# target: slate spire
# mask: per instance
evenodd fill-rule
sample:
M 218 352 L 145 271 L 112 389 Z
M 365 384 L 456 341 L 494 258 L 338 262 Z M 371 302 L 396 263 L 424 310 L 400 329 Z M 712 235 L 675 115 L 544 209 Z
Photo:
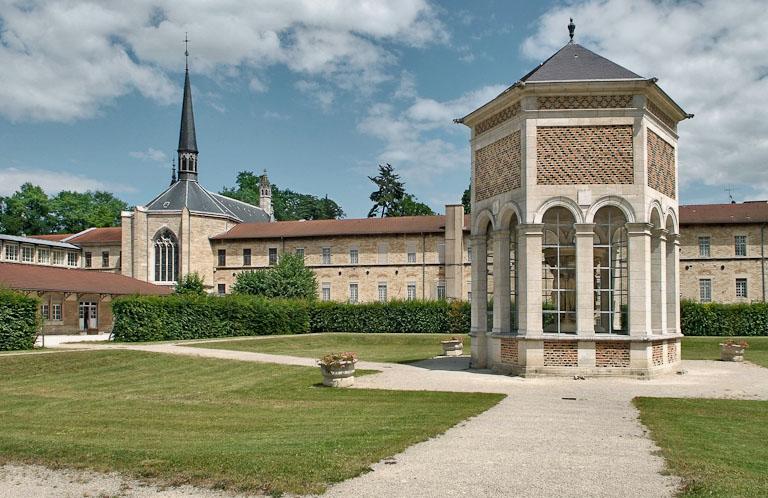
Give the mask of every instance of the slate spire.
M 179 180 L 188 179 L 193 180 L 197 180 L 197 157 L 198 151 L 196 142 L 196 138 L 190 81 L 189 74 L 188 57 L 189 53 L 186 45 L 190 41 L 185 36 L 185 76 L 182 107 L 178 152 L 178 164 Z

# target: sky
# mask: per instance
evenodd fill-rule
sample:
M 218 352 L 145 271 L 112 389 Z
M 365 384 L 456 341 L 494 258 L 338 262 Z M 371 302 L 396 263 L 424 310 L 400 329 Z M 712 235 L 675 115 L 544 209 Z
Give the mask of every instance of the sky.
M 390 162 L 406 183 L 407 190 L 438 212 L 459 201 L 470 177 L 469 130 L 451 121 L 488 101 L 568 42 L 568 18 L 576 20 L 576 42 L 643 76 L 659 78 L 659 85 L 695 118 L 679 124 L 680 202 L 685 203 L 727 202 L 730 188 L 736 201 L 768 198 L 768 23 L 761 0 L 681 1 L 621 0 L 530 1 L 474 0 L 316 0 L 18 1 L 0 0 L 0 123 L 0 195 L 8 195 L 28 180 L 52 194 L 61 190 L 109 190 L 133 206 L 146 203 L 167 186 L 178 138 L 184 64 L 184 37 L 188 34 L 201 183 L 212 191 L 233 185 L 238 171 L 268 171 L 271 181 L 279 187 L 336 199 L 351 218 L 367 215 L 377 164 Z

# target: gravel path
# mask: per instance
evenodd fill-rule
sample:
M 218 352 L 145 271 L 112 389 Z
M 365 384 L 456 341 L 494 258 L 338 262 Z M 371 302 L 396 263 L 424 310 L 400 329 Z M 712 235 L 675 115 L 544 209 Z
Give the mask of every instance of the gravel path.
M 440 358 L 409 365 L 360 362 L 358 368 L 381 370 L 380 374 L 356 378 L 356 388 L 493 392 L 506 393 L 508 398 L 483 414 L 463 422 L 436 438 L 410 447 L 400 454 L 372 466 L 373 471 L 331 487 L 325 496 L 430 497 L 519 495 L 523 496 L 592 497 L 672 496 L 679 485 L 677 477 L 663 475 L 664 462 L 638 420 L 630 399 L 636 396 L 694 397 L 720 397 L 746 399 L 768 399 L 768 370 L 754 365 L 705 361 L 684 362 L 685 375 L 673 374 L 652 380 L 610 379 L 573 380 L 562 378 L 521 379 L 479 371 L 467 371 L 468 358 Z M 206 357 L 312 366 L 315 359 L 246 352 L 198 348 L 169 344 L 135 345 L 77 344 L 78 348 L 99 349 L 112 348 Z M 42 495 L 25 485 L 36 485 L 37 480 L 21 479 L 16 488 L 8 487 L 7 479 L 0 474 L 0 496 L 12 489 L 26 492 L 7 496 L 69 496 L 55 493 Z M 206 493 L 202 490 L 173 488 L 170 492 Z M 128 496 L 145 496 L 132 493 L 139 488 L 132 486 Z M 51 491 L 50 484 L 43 484 L 42 491 Z

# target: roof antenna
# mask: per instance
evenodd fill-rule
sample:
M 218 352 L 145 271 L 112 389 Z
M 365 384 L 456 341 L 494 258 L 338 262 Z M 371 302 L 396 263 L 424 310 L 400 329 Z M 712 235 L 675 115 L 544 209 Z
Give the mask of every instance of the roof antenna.
M 573 21 L 573 18 L 570 18 L 570 22 L 568 26 L 569 33 L 570 39 L 569 43 L 573 43 L 575 28 L 576 27 Z
M 172 172 L 171 185 L 175 183 L 176 183 L 176 172 L 175 157 L 173 157 L 172 160 Z
M 185 70 L 188 71 L 188 58 L 189 54 L 188 49 L 188 41 L 189 43 L 188 36 L 188 32 L 185 32 L 185 41 L 184 39 L 185 47 Z
M 736 202 L 733 197 L 733 192 L 735 191 L 733 187 L 729 185 L 725 190 L 727 193 L 728 191 L 729 199 L 731 204 L 736 204 Z

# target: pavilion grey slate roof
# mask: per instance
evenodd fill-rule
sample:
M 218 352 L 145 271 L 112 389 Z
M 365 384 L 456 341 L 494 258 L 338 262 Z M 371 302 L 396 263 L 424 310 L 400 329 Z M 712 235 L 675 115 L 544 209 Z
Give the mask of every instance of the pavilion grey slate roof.
M 190 212 L 227 217 L 238 222 L 269 222 L 271 218 L 269 214 L 262 209 L 258 207 L 208 191 L 195 180 L 179 180 L 174 183 L 158 196 L 147 204 L 146 208 L 148 212 L 168 212 L 179 211 L 186 207 Z
M 576 43 L 568 43 L 544 62 L 520 79 L 520 82 L 589 81 L 645 79 L 639 75 L 595 53 Z
M 185 77 L 183 95 L 183 99 L 178 150 L 180 152 L 198 152 L 196 141 L 196 137 L 190 83 L 189 72 L 188 68 L 185 72 Z

